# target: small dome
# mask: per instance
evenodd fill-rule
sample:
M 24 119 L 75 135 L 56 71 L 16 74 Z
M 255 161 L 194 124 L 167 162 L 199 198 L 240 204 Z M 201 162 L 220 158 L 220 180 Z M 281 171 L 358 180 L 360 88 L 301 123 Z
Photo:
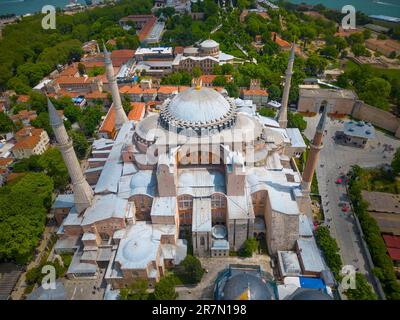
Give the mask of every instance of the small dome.
M 204 41 L 199 45 L 203 48 L 208 49 L 210 49 L 215 48 L 219 46 L 219 45 L 220 44 L 215 41 L 211 39 L 209 39 Z
M 261 278 L 256 276 L 252 274 L 244 273 L 240 273 L 228 279 L 224 287 L 223 292 L 223 300 L 246 300 L 244 299 L 253 300 L 274 300 L 274 293 L 273 289 L 270 284 Z

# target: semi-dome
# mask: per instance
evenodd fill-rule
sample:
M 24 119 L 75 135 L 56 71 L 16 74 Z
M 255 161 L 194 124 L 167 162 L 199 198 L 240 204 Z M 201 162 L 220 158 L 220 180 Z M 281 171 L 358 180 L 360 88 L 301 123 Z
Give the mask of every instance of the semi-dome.
M 219 43 L 211 39 L 209 39 L 204 41 L 199 45 L 203 48 L 209 49 L 214 48 L 220 45 L 219 44 Z
M 178 133 L 184 130 L 193 130 L 198 134 L 209 133 L 210 129 L 219 131 L 230 127 L 234 124 L 236 116 L 235 105 L 213 89 L 202 87 L 200 88 L 191 88 L 182 92 L 174 97 L 162 110 L 160 116 L 160 122 L 163 127 L 167 129 L 176 129 Z

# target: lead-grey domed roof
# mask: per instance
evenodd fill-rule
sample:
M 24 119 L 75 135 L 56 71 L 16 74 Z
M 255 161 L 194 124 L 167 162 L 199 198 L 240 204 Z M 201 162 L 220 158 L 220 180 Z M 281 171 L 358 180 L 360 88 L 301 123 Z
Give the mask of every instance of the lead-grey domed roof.
M 214 48 L 220 45 L 219 44 L 219 43 L 211 39 L 209 39 L 204 41 L 199 45 L 203 48 Z
M 191 88 L 180 93 L 173 98 L 162 110 L 160 116 L 160 122 L 166 129 L 177 128 L 178 132 L 182 129 L 192 128 L 196 132 L 200 133 L 201 129 L 216 129 L 219 131 L 232 126 L 236 117 L 235 106 L 233 102 L 229 101 L 219 93 L 213 89 L 203 87 L 199 88 Z
M 170 114 L 177 119 L 192 122 L 204 122 L 218 120 L 226 115 L 229 111 L 231 106 L 227 100 L 223 96 L 213 89 L 205 88 L 204 87 L 199 90 L 192 88 L 184 91 L 180 94 L 173 98 L 168 107 Z
M 288 297 L 288 300 L 333 300 L 331 296 L 320 290 L 316 289 L 302 288 L 298 288 L 295 292 Z
M 240 273 L 228 279 L 224 287 L 223 292 L 223 300 L 238 300 L 248 289 L 250 296 L 250 300 L 274 300 L 274 292 L 272 286 L 267 282 L 259 277 L 252 274 L 244 273 Z

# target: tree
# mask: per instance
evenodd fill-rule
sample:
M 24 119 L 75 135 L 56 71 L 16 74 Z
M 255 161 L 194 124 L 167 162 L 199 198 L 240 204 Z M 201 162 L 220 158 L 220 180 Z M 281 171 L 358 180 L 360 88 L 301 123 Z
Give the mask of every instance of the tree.
M 86 153 L 90 145 L 88 141 L 83 133 L 79 131 L 71 130 L 70 132 L 69 130 L 69 135 L 73 142 L 73 146 L 78 158 L 83 159 L 86 155 Z
M 229 96 L 231 97 L 235 97 L 235 98 L 239 97 L 239 89 L 237 85 L 233 82 L 230 82 L 225 85 L 225 89 L 227 90 Z
M 40 172 L 44 169 L 40 166 L 39 162 L 40 156 L 38 155 L 33 155 L 28 158 L 24 158 L 13 164 L 13 172 L 17 173 L 28 172 Z
M 7 115 L 5 112 L 0 112 L 0 133 L 7 133 L 12 131 L 15 130 L 15 126 L 13 122 Z
M 149 294 L 147 290 L 148 286 L 148 281 L 145 279 L 137 279 L 130 285 L 126 288 L 121 289 L 120 292 L 119 299 L 122 300 L 146 300 L 149 298 Z
M 307 74 L 313 76 L 317 76 L 323 73 L 324 70 L 327 64 L 326 60 L 314 54 L 307 59 L 307 60 L 305 65 Z
M 355 43 L 351 48 L 351 49 L 353 53 L 356 57 L 361 56 L 368 56 L 369 54 L 368 50 L 366 48 L 363 44 L 357 43 Z
M 20 264 L 24 264 L 31 259 L 34 250 L 44 229 L 46 214 L 51 205 L 53 186 L 52 178 L 43 173 L 28 173 L 17 182 L 11 185 L 7 185 L 0 190 L 0 261 L 8 260 L 15 261 Z
M 50 177 L 51 177 L 54 182 L 54 187 L 60 190 L 64 189 L 67 185 L 69 181 L 69 177 L 67 169 L 64 162 L 60 151 L 56 148 L 49 148 L 46 152 L 41 155 L 38 164 L 42 167 L 44 172 Z
M 327 264 L 334 274 L 337 280 L 340 276 L 340 274 L 342 267 L 342 263 L 341 258 L 338 252 L 339 248 L 335 239 L 331 237 L 329 230 L 326 226 L 319 226 L 316 231 L 316 239 L 318 244 L 321 248 L 324 254 L 325 259 Z
M 184 274 L 183 274 L 186 283 L 193 284 L 200 282 L 201 279 L 204 273 L 204 269 L 202 268 L 200 260 L 198 258 L 191 255 L 187 255 L 185 259 L 182 261 L 180 265 L 184 268 Z
M 362 99 L 367 103 L 379 108 L 386 109 L 388 108 L 388 99 L 390 95 L 391 91 L 391 85 L 389 82 L 382 78 L 373 77 L 373 78 L 367 80 L 362 90 L 359 95 L 361 99 Z
M 86 69 L 84 64 L 80 63 L 78 63 L 78 70 L 80 75 L 82 76 L 86 73 Z
M 321 54 L 328 57 L 333 58 L 337 58 L 337 57 L 339 53 L 335 46 L 326 46 L 325 48 L 321 50 Z
M 269 117 L 271 118 L 275 117 L 276 113 L 275 110 L 274 110 L 270 108 L 264 107 L 260 109 L 259 112 L 260 115 L 265 117 Z
M 42 128 L 47 132 L 49 136 L 53 137 L 54 135 L 53 130 L 50 124 L 48 112 L 41 112 L 37 117 L 37 118 L 31 121 L 31 125 L 37 128 Z
M 355 280 L 356 288 L 354 289 L 349 289 L 344 292 L 349 300 L 377 300 L 377 297 L 373 290 L 371 285 L 368 282 L 366 278 L 363 274 L 359 273 L 356 273 L 356 282 Z
M 82 128 L 86 136 L 91 136 L 94 134 L 96 129 L 100 123 L 101 118 L 102 114 L 101 110 L 99 106 L 95 106 L 93 107 L 89 107 L 85 109 L 83 113 L 81 118 L 79 120 L 80 127 Z
M 242 248 L 239 251 L 239 255 L 242 257 L 251 257 L 258 247 L 258 241 L 254 238 L 248 238 L 244 243 Z
M 290 128 L 298 128 L 302 133 L 307 127 L 307 123 L 304 119 L 302 115 L 298 113 L 294 113 L 289 111 L 288 114 L 288 122 L 287 126 Z
M 77 122 L 80 118 L 82 114 L 80 107 L 73 104 L 68 104 L 64 109 L 64 116 L 72 123 L 73 123 Z
M 193 77 L 195 78 L 199 78 L 202 74 L 202 72 L 200 68 L 201 67 L 195 66 L 192 71 Z
M 269 98 L 272 100 L 280 100 L 281 96 L 282 96 L 282 92 L 279 86 L 274 84 L 273 84 L 268 87 Z
M 392 168 L 394 173 L 397 175 L 400 173 L 400 149 L 399 147 L 396 151 L 393 159 L 391 165 Z
M 215 86 L 219 86 L 221 87 L 225 86 L 226 82 L 226 80 L 224 76 L 220 75 L 219 75 L 215 77 L 212 83 L 214 87 Z
M 155 300 L 175 300 L 178 296 L 178 294 L 176 293 L 174 284 L 172 280 L 172 279 L 166 277 L 162 277 L 158 283 L 156 283 L 154 291 L 154 296 Z

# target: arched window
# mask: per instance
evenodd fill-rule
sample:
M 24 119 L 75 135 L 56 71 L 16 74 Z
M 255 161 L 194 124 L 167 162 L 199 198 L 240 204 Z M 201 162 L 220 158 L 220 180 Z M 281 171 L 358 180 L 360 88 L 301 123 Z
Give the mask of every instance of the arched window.
M 178 197 L 178 206 L 179 210 L 188 210 L 192 209 L 193 205 L 193 200 L 192 196 L 188 195 L 182 195 Z
M 216 209 L 225 208 L 226 206 L 226 199 L 224 195 L 216 193 L 211 196 L 211 205 L 212 209 Z

